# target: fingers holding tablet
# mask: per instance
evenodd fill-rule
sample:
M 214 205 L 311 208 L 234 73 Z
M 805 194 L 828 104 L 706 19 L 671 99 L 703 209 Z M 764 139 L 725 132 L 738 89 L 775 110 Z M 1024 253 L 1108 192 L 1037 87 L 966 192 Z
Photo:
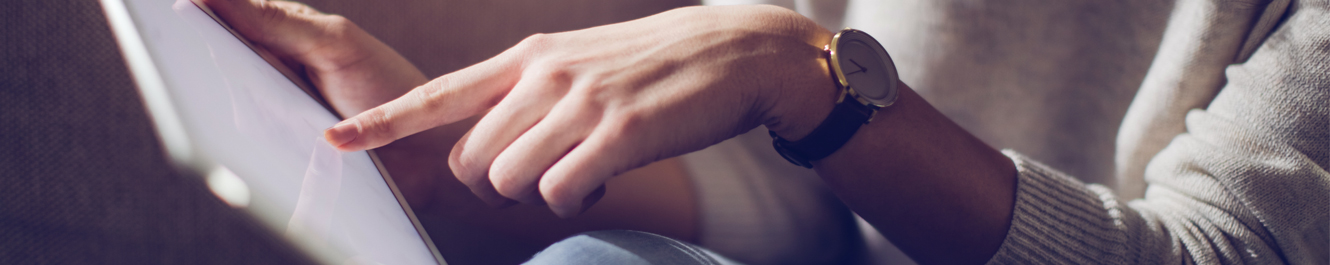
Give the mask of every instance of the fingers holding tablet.
M 304 4 L 283 1 L 217 0 L 199 0 L 208 6 L 240 35 L 279 58 L 284 64 L 307 77 L 336 111 L 343 117 L 349 117 L 401 96 L 410 89 L 427 82 L 428 78 L 411 63 L 394 50 L 347 19 L 338 15 L 324 14 Z
M 282 1 L 219 0 L 201 0 L 207 5 L 233 28 L 249 40 L 283 54 L 290 55 L 306 53 L 326 38 L 325 29 L 329 24 L 334 23 L 336 19 L 329 15 L 324 15 L 305 5 L 299 3 Z

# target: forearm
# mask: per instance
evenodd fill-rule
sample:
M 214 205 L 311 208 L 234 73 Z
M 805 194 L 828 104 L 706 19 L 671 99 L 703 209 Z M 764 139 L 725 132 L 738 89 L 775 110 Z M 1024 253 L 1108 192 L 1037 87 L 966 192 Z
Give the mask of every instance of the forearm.
M 944 116 L 902 82 L 900 98 L 894 105 L 881 110 L 840 149 L 828 157 L 814 163 L 814 167 L 833 191 L 855 211 L 915 260 L 926 264 L 977 264 L 988 260 L 1002 243 L 1009 225 L 1016 184 L 1016 172 L 1011 160 L 973 136 Z

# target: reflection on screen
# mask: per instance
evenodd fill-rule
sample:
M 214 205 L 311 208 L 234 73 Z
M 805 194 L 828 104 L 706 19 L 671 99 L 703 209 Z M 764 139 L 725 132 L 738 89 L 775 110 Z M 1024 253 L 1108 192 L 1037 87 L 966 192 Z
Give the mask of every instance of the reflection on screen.
M 434 257 L 366 152 L 341 153 L 330 146 L 321 138 L 321 131 L 338 122 L 335 117 L 188 0 L 129 0 L 126 4 L 162 76 L 193 144 L 207 156 L 223 165 L 248 184 L 251 195 L 249 210 L 276 230 L 293 239 L 331 249 L 342 263 L 369 264 L 435 264 Z

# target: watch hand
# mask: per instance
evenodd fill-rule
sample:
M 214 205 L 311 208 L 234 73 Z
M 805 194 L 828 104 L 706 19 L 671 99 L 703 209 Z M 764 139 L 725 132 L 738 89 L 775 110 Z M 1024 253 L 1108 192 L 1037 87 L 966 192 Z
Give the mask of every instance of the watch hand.
M 858 64 L 857 62 L 851 59 L 852 60 L 848 60 L 857 67 L 859 68 L 859 69 L 853 72 L 847 73 L 845 74 L 848 75 L 862 72 L 866 72 L 867 69 Z

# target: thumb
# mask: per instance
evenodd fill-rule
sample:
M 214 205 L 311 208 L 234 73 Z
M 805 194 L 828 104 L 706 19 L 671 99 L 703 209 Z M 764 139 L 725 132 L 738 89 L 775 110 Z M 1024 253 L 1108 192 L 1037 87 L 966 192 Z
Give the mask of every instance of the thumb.
M 343 151 L 355 151 L 376 148 L 413 134 L 435 127 L 455 122 L 472 116 L 498 103 L 515 84 L 520 77 L 520 67 L 506 52 L 495 57 L 477 64 L 440 77 L 414 89 L 402 96 L 389 102 L 356 115 L 340 122 L 324 132 L 329 143 Z
M 247 0 L 200 0 L 212 11 L 246 39 L 284 56 L 297 56 L 313 50 L 321 43 L 326 41 L 327 29 L 345 19 L 338 16 L 323 14 L 312 8 L 303 4 L 285 1 Z

